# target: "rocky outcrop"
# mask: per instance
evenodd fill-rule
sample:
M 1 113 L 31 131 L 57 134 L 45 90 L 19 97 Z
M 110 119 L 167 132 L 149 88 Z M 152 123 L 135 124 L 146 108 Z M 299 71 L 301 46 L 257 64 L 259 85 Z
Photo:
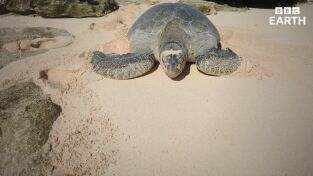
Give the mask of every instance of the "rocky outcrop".
M 72 43 L 74 37 L 70 33 L 64 30 L 54 28 L 46 27 L 30 27 L 28 28 L 0 28 L 0 68 L 3 67 L 9 63 L 15 61 L 31 56 L 43 53 L 50 49 L 62 47 L 66 46 Z
M 202 12 L 207 15 L 217 14 L 218 11 L 244 11 L 248 9 L 246 8 L 239 8 L 230 6 L 227 4 L 221 4 L 209 1 L 199 0 L 179 0 L 179 2 L 184 3 L 191 5 L 195 7 Z
M 117 3 L 113 0 L 9 0 L 6 6 L 7 10 L 17 13 L 24 14 L 30 14 L 35 13 L 45 17 L 79 17 L 98 16 L 102 16 L 113 11 L 117 9 L 118 7 Z
M 142 4 L 153 5 L 161 2 L 158 0 L 139 0 L 141 1 L 137 0 L 117 0 L 115 1 L 119 4 L 118 5 L 124 6 L 122 5 L 135 4 L 137 5 Z
M 35 6 L 36 0 L 8 0 L 8 2 L 6 6 L 7 10 L 17 13 L 24 14 L 29 14 L 34 13 L 34 9 L 33 9 Z
M 36 13 L 42 16 L 47 17 L 77 17 L 98 16 L 102 16 L 115 10 L 118 8 L 117 3 L 113 0 L 40 0 L 36 8 Z
M 35 176 L 40 175 L 45 175 L 46 170 L 45 169 L 50 167 L 49 165 L 50 161 L 43 147 L 47 140 L 51 129 L 54 122 L 60 114 L 61 110 L 61 107 L 55 104 L 47 97 L 42 93 L 41 89 L 32 82 L 25 82 L 13 86 L 5 90 L 0 91 L 0 169 L 0 175 L 15 175 L 24 176 L 31 175 Z
M 3 14 L 7 13 L 8 12 L 6 8 L 7 0 L 0 0 L 0 15 Z

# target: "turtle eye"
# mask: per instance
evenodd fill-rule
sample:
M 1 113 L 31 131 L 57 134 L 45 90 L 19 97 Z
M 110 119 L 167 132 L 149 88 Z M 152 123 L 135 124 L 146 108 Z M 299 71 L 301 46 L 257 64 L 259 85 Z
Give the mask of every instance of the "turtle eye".
M 166 57 L 161 57 L 162 61 L 165 65 L 168 65 L 168 60 L 169 62 L 170 56 L 168 55 L 164 56 Z
M 183 61 L 182 54 L 178 54 L 178 56 L 177 54 L 175 58 L 179 61 L 177 62 L 181 63 Z

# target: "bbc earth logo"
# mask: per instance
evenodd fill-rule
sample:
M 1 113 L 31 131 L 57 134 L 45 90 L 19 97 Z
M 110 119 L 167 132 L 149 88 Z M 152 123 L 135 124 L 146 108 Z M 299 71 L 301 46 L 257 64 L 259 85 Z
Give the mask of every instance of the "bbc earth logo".
M 301 16 L 300 7 L 276 7 L 275 10 L 275 16 L 273 16 L 269 17 L 269 24 L 271 25 L 292 26 L 290 25 L 298 26 L 296 25 L 301 26 L 306 25 L 306 18 L 305 16 Z

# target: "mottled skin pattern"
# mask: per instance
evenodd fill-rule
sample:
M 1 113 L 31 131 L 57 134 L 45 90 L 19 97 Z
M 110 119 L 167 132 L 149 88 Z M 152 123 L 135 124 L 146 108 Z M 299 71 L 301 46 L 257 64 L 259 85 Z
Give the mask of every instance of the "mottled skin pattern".
M 237 69 L 240 65 L 239 59 L 233 51 L 227 48 L 226 50 L 216 49 L 218 48 L 213 48 L 205 55 L 201 55 L 196 58 L 196 64 L 199 70 L 207 74 L 212 75 L 226 75 L 231 73 Z M 207 56 L 211 56 L 209 58 L 209 60 Z
M 235 71 L 240 65 L 239 57 L 234 52 L 229 49 L 225 50 L 217 47 L 220 41 L 220 36 L 214 25 L 210 22 L 208 18 L 199 11 L 193 7 L 182 3 L 165 3 L 154 6 L 149 9 L 139 17 L 130 29 L 128 33 L 128 39 L 130 43 L 131 53 L 124 55 L 118 55 L 104 54 L 99 52 L 95 52 L 92 61 L 96 72 L 107 77 L 115 79 L 129 79 L 143 75 L 151 69 L 154 63 L 160 63 L 166 74 L 171 78 L 177 77 L 181 73 L 186 62 L 195 62 L 199 70 L 204 73 L 211 75 L 220 75 L 229 74 Z
M 136 77 L 139 75 L 142 75 L 146 73 L 146 70 L 151 70 L 154 64 L 154 60 L 150 53 L 144 54 L 146 53 L 139 54 L 129 53 L 124 55 L 118 56 L 120 55 L 106 55 L 100 52 L 94 52 L 94 57 L 91 62 L 94 66 L 94 70 L 98 73 L 114 79 L 127 79 L 131 78 Z M 115 68 L 113 69 L 102 69 L 104 68 Z

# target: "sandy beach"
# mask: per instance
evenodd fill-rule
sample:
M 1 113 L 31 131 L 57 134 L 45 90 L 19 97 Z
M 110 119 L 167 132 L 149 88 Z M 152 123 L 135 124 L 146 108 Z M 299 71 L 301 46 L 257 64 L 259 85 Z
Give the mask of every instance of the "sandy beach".
M 52 49 L 45 53 L 10 63 L 0 70 L 0 89 L 5 89 L 19 82 L 31 79 L 57 104 L 62 107 L 62 112 L 53 125 L 48 141 L 45 145 L 54 166 L 53 175 L 90 175 L 139 176 L 156 175 L 161 176 L 174 175 L 187 176 L 191 175 L 246 176 L 306 176 L 313 175 L 313 59 L 313 4 L 301 5 L 301 12 L 307 19 L 307 26 L 270 26 L 267 19 L 275 13 L 273 9 L 253 9 L 243 12 L 219 12 L 208 17 L 217 27 L 221 35 L 223 48 L 231 47 L 242 59 L 240 68 L 234 74 L 219 77 L 209 76 L 199 72 L 194 64 L 189 64 L 181 76 L 176 80 L 168 79 L 161 67 L 155 68 L 151 73 L 135 79 L 125 80 L 107 79 L 94 72 L 89 62 L 91 53 L 97 50 L 109 53 L 127 53 L 128 49 L 127 32 L 133 23 L 150 5 L 136 5 L 130 4 L 122 6 L 118 10 L 103 17 L 95 18 L 63 18 L 53 19 L 9 14 L 0 16 L 0 27 L 31 27 L 48 26 L 67 30 L 76 37 L 71 45 L 62 48 Z M 40 72 L 46 74 L 45 78 L 40 77 Z

